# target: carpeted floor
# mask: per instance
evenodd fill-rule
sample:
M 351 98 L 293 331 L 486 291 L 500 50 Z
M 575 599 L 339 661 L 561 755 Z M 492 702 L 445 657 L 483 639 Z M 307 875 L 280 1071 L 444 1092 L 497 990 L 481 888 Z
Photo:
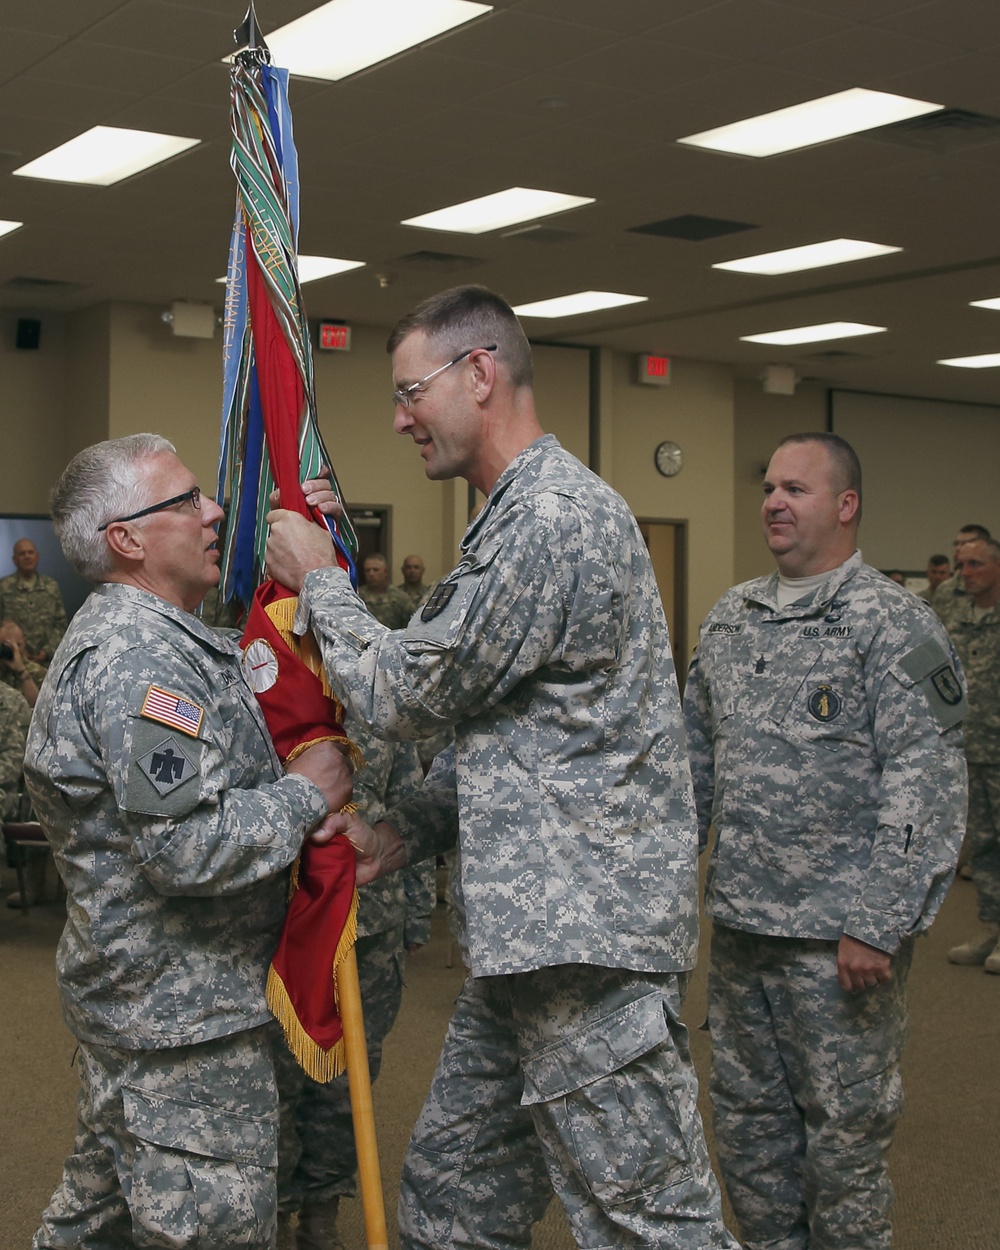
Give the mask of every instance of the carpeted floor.
M 948 965 L 943 951 L 975 929 L 974 893 L 970 882 L 957 881 L 931 934 L 919 943 L 910 981 L 911 1035 L 905 1060 L 906 1108 L 891 1156 L 896 1191 L 894 1250 L 994 1250 L 1000 1241 L 1000 1074 L 992 1069 L 1000 1057 L 1000 977 Z M 61 927 L 60 906 L 49 903 L 24 916 L 0 906 L 0 999 L 4 1003 L 0 1119 L 0 1250 L 28 1250 L 37 1219 L 59 1178 L 62 1161 L 72 1142 L 76 1077 L 70 1065 L 74 1045 L 60 1020 L 54 984 L 53 955 Z M 410 961 L 407 992 L 399 1022 L 387 1043 L 382 1077 L 374 1089 L 390 1246 L 395 1248 L 395 1191 L 407 1137 L 430 1079 L 454 995 L 464 974 L 459 966 L 448 968 L 449 942 L 440 908 L 431 944 Z M 686 1010 L 696 1062 L 704 1080 L 708 1059 L 708 1036 L 695 1028 L 704 1017 L 704 966 L 695 977 Z M 534 1231 L 534 1250 L 569 1250 L 574 1245 L 557 1202 Z M 362 1250 L 364 1240 L 359 1201 L 345 1204 L 341 1225 L 348 1250 Z M 3 872 L 0 899 L 13 886 L 12 873 Z

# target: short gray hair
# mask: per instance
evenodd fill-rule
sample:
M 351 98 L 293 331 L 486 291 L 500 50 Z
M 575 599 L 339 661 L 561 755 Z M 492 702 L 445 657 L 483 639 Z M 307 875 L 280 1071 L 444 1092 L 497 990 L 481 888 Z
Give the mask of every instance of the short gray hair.
M 140 510 L 151 502 L 148 487 L 141 472 L 144 462 L 159 454 L 176 452 L 174 445 L 158 434 L 141 433 L 99 443 L 80 452 L 66 468 L 53 489 L 50 498 L 50 509 L 55 531 L 67 560 L 81 576 L 92 582 L 102 582 L 111 571 L 112 565 L 104 533 L 99 532 L 99 527 L 118 517 Z

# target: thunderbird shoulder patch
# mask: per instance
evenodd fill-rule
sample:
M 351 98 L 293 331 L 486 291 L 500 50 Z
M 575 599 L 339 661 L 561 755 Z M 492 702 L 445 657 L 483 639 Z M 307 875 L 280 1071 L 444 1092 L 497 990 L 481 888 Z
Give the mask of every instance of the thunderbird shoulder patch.
M 198 735 L 204 716 L 204 709 L 186 698 L 155 685 L 149 685 L 140 713 L 142 717 L 155 721 L 194 737 Z

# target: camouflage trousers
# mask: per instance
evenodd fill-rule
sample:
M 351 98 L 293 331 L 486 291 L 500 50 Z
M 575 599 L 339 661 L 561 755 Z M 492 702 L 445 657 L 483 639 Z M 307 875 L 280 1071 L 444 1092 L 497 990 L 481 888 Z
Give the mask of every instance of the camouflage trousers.
M 562 1201 L 577 1245 L 590 1250 L 602 1247 L 735 1248 L 722 1222 L 719 1189 L 709 1164 L 697 1102 L 697 1084 L 688 1050 L 686 1030 L 678 1018 L 687 977 L 571 965 L 500 977 L 468 978 L 459 996 L 428 1097 L 414 1130 L 401 1177 L 399 1209 L 402 1248 L 489 1247 L 498 1250 L 530 1246 L 532 1225 L 543 1215 L 554 1190 Z
M 288 1050 L 279 1026 L 275 1023 L 272 1034 L 280 1107 L 280 1130 L 278 1150 L 278 1198 L 280 1211 L 290 1213 L 307 1206 L 324 1203 L 337 1196 L 353 1196 L 357 1193 L 356 1173 L 357 1163 L 347 1073 L 324 1085 L 305 1075 Z M 403 924 L 389 931 L 358 939 L 356 947 L 370 1075 L 373 1083 L 380 1072 L 383 1043 L 399 1012 L 403 982 Z
M 62 1182 L 52 1199 L 33 1242 L 33 1250 L 116 1250 L 130 1246 L 162 1250 L 229 1250 L 234 1247 L 270 1250 L 276 1235 L 277 1100 L 267 1032 L 263 1027 L 207 1042 L 160 1051 L 130 1051 L 79 1043 L 80 1088 L 75 1150 L 65 1163 Z
M 722 1174 L 748 1250 L 886 1250 L 891 1244 L 890 1211 L 892 1192 L 884 1158 L 903 1104 L 899 1067 L 906 1026 L 905 984 L 913 943 L 905 943 L 893 958 L 893 980 L 867 992 L 846 993 L 838 987 L 836 942 L 762 936 L 716 926 L 713 936 L 708 991 L 713 1057 L 710 1090 Z
M 967 824 L 967 842 L 970 856 L 969 863 L 977 894 L 979 918 L 986 923 L 1000 922 L 1000 766 L 970 762 L 968 766 L 969 780 L 969 800 Z

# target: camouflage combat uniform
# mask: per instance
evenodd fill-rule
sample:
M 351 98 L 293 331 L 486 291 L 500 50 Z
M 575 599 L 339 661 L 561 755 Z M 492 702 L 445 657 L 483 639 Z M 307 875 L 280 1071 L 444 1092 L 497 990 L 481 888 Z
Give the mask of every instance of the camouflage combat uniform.
M 31 709 L 24 697 L 4 684 L 0 684 L 0 820 L 12 820 L 19 816 L 22 774 L 26 737 L 31 717 Z
M 50 577 L 36 573 L 30 579 L 23 579 L 16 573 L 0 579 L 0 619 L 11 619 L 20 626 L 24 634 L 27 649 L 34 653 L 43 652 L 48 663 L 67 628 L 67 617 L 58 583 Z
M 399 1194 L 403 1246 L 526 1246 L 554 1186 L 580 1245 L 730 1246 L 695 1104 L 696 1084 L 677 1012 L 697 944 L 696 827 L 676 684 L 663 611 L 645 545 L 621 497 L 546 435 L 521 452 L 502 474 L 462 542 L 462 557 L 403 633 L 387 634 L 364 610 L 339 569 L 311 573 L 299 599 L 300 624 L 313 626 L 334 686 L 362 720 L 389 738 L 422 738 L 453 724 L 456 744 L 437 758 L 424 787 L 458 810 L 461 852 L 455 884 L 462 894 L 472 975 L 461 992 L 433 1085 L 411 1141 Z M 412 856 L 439 850 L 417 830 L 409 835 Z
M 969 772 L 968 844 L 973 881 L 976 885 L 980 919 L 989 924 L 1000 922 L 1000 604 L 983 614 L 977 614 L 971 597 L 966 594 L 955 600 L 945 623 L 960 658 L 968 683 L 970 709 L 964 725 L 965 749 Z
M 383 591 L 376 592 L 363 585 L 359 589 L 359 594 L 369 611 L 377 620 L 390 629 L 400 629 L 405 627 L 410 619 L 413 609 L 408 598 L 391 586 Z
M 969 597 L 964 588 L 964 581 L 960 572 L 956 572 L 940 584 L 933 590 L 929 602 L 937 614 L 947 626 L 951 611 Z
M 395 587 L 408 602 L 411 615 L 420 607 L 429 595 L 431 588 L 419 583 L 417 587 L 412 587 L 404 582 Z
M 356 1156 L 347 1074 L 323 1085 L 310 1079 L 293 1059 L 276 1028 L 275 1056 L 281 1115 L 278 1181 L 279 1210 L 289 1213 L 356 1193 Z M 402 996 L 405 951 L 408 946 L 426 944 L 430 936 L 430 919 L 435 899 L 435 860 L 431 858 L 359 889 L 357 957 L 370 1073 L 373 1083 L 380 1072 L 383 1041 L 395 1022 Z M 369 825 L 389 816 L 394 803 L 416 797 L 424 778 L 413 744 L 391 744 L 378 739 L 348 716 L 344 726 L 362 751 L 366 763 L 355 779 L 354 800 Z M 439 810 L 434 818 L 439 825 L 448 813 Z
M 883 1160 L 901 1104 L 899 1062 L 905 1027 L 905 980 L 914 934 L 929 926 L 950 883 L 963 830 L 966 781 L 958 724 L 967 708 L 948 637 L 926 605 L 867 566 L 858 552 L 826 578 L 809 601 L 777 608 L 777 574 L 733 588 L 720 600 L 705 621 L 685 692 L 685 709 L 700 828 L 704 839 L 711 820 L 718 834 L 709 869 L 707 904 L 715 926 L 709 981 L 709 1014 L 713 1044 L 712 1097 L 723 1174 L 747 1247 L 781 1246 L 783 1250 L 871 1250 L 889 1246 L 891 1191 Z M 837 945 L 844 933 L 893 955 L 892 981 L 869 991 L 846 993 L 837 986 Z
M 24 663 L 24 669 L 35 683 L 39 690 L 45 677 L 46 669 L 41 665 L 25 658 Z M 22 688 L 22 683 L 20 675 L 4 665 L 0 664 L 0 681 L 20 692 Z
M 55 656 L 34 713 L 25 764 L 26 781 L 68 892 L 68 919 L 56 955 L 64 1020 L 79 1041 L 81 1087 L 76 1144 L 34 1243 L 36 1249 L 74 1246 L 269 1247 L 275 1235 L 278 1114 L 263 989 L 266 969 L 281 927 L 287 890 L 286 873 L 306 833 L 327 811 L 321 791 L 303 776 L 283 776 L 255 699 L 241 676 L 239 649 L 193 616 L 139 589 L 110 583 L 99 587 L 81 608 Z

